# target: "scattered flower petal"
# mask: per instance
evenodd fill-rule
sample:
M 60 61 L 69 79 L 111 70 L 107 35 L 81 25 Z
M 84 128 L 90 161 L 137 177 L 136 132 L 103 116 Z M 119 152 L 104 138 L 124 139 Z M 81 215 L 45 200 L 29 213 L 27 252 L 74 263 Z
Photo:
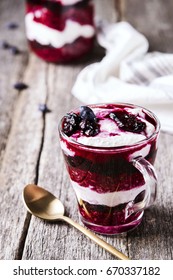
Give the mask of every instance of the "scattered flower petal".
M 46 106 L 48 105 L 44 104 L 39 104 L 39 105 L 38 109 L 42 112 L 44 113 L 48 113 L 52 111 Z
M 27 86 L 26 84 L 22 82 L 18 82 L 14 84 L 14 88 L 18 90 L 23 90 L 28 88 L 28 84 Z
M 9 43 L 6 41 L 4 40 L 0 42 L 0 47 L 3 49 L 9 49 L 11 47 Z
M 20 26 L 18 24 L 14 22 L 11 22 L 7 24 L 7 28 L 10 29 L 14 30 L 12 29 L 16 29 Z
M 15 46 L 10 46 L 11 53 L 14 55 L 17 55 L 21 53 L 21 51 Z

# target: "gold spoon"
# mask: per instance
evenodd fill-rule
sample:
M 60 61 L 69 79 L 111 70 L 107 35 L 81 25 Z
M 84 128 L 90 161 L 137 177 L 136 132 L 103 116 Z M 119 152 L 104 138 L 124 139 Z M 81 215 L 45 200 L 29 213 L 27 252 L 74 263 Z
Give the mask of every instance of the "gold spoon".
M 96 243 L 118 258 L 124 260 L 129 260 L 129 258 L 106 242 L 94 234 L 94 233 L 87 229 L 83 227 L 68 217 L 64 215 L 64 207 L 60 200 L 57 198 L 52 194 L 46 190 L 38 186 L 33 184 L 26 185 L 23 191 L 23 200 L 26 207 L 29 212 L 34 215 L 42 219 L 50 221 L 61 220 L 62 220 L 68 223 L 76 228 Z

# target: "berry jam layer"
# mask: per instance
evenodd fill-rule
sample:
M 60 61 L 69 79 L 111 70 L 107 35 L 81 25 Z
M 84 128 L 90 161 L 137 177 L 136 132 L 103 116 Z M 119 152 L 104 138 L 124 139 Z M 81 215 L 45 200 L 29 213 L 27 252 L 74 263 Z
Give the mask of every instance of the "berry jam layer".
M 140 224 L 142 216 L 143 216 L 143 211 L 135 213 L 134 213 L 127 218 L 126 217 L 126 212 L 127 204 L 121 204 L 115 207 L 110 207 L 102 205 L 98 205 L 90 204 L 87 202 L 81 200 L 78 203 L 81 219 L 86 226 L 95 231 L 100 233 L 109 234 L 115 234 L 125 232 L 125 231 L 133 229 L 135 227 Z
M 73 61 L 75 57 L 75 59 L 79 59 L 81 58 L 91 50 L 93 45 L 93 39 L 86 39 L 81 37 L 74 42 L 70 44 L 67 44 L 62 47 L 57 49 L 58 48 L 51 47 L 47 45 L 42 45 L 38 43 L 35 41 L 30 41 L 29 44 L 32 51 L 36 53 L 39 57 L 48 62 L 56 63 L 59 62 L 65 63 L 66 62 Z
M 135 167 L 132 160 L 137 157 L 141 156 L 153 164 L 155 159 L 157 148 L 157 121 L 149 112 L 142 108 L 137 108 L 130 105 L 112 105 L 83 106 L 78 110 L 69 113 L 63 118 L 60 136 L 61 145 L 70 179 L 78 200 L 80 213 L 84 223 L 92 229 L 94 225 L 98 227 L 96 231 L 103 232 L 103 227 L 113 227 L 114 233 L 119 232 L 128 224 L 128 228 L 133 227 L 139 223 L 143 212 L 142 211 L 129 215 L 127 214 L 129 205 L 143 200 L 147 186 L 143 176 L 139 170 Z
M 26 34 L 32 50 L 40 57 L 47 61 L 54 62 L 58 62 L 69 61 L 80 57 L 89 52 L 93 47 L 95 31 L 93 19 L 93 7 L 90 1 L 80 1 L 75 4 L 77 5 L 68 5 L 55 1 L 34 1 L 28 0 L 27 4 L 25 20 L 26 30 Z

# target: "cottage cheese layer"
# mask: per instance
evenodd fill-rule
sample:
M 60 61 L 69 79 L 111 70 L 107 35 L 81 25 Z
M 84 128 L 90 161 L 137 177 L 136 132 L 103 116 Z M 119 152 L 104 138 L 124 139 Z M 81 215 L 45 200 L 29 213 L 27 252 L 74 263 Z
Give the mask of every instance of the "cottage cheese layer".
M 128 190 L 122 191 L 109 192 L 105 193 L 99 193 L 95 191 L 92 190 L 92 186 L 86 188 L 82 187 L 77 183 L 71 180 L 71 182 L 79 202 L 81 199 L 91 204 L 96 205 L 103 205 L 111 207 L 118 206 L 116 205 L 127 203 L 134 200 L 138 194 L 147 189 L 145 184 L 142 186 Z
M 41 23 L 34 21 L 34 16 L 37 16 L 39 19 L 39 10 L 34 13 L 27 13 L 25 17 L 26 33 L 28 40 L 32 41 L 36 40 L 39 44 L 44 45 L 50 45 L 54 47 L 55 48 L 60 48 L 67 44 L 73 43 L 74 41 L 80 37 L 88 38 L 92 38 L 95 34 L 95 30 L 93 26 L 89 25 L 82 25 L 77 22 L 71 20 L 67 20 L 66 23 L 65 27 L 63 31 L 59 31 L 55 29 L 49 27 Z

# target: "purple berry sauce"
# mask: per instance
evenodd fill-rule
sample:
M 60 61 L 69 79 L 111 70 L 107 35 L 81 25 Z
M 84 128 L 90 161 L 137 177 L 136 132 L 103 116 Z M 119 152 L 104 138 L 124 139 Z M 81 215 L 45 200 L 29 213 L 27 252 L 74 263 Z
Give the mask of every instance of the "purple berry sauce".
M 62 120 L 60 130 L 60 141 L 66 165 L 72 185 L 76 193 L 81 218 L 84 224 L 89 228 L 97 232 L 104 234 L 112 234 L 121 233 L 132 229 L 140 224 L 143 214 L 143 210 L 127 215 L 128 208 L 130 204 L 139 202 L 144 199 L 146 187 L 146 183 L 142 174 L 132 163 L 132 159 L 137 156 L 143 156 L 150 164 L 154 163 L 157 150 L 158 126 L 157 119 L 142 107 L 140 113 L 132 105 L 122 104 L 115 105 L 110 103 L 109 105 L 92 105 L 90 108 L 86 106 L 67 114 Z M 128 135 L 136 137 L 144 137 L 135 143 L 121 144 L 115 146 L 103 146 L 99 139 L 107 137 L 112 141 L 113 137 L 119 137 L 119 135 L 128 139 Z M 99 138 L 97 146 L 93 146 L 93 141 L 92 145 L 80 143 L 80 139 L 93 140 Z M 105 132 L 107 123 L 111 125 L 111 131 Z M 147 128 L 152 127 L 151 132 Z M 95 111 L 91 113 L 90 109 Z
M 94 42 L 94 13 L 93 8 L 92 1 L 88 0 L 78 1 L 72 5 L 64 5 L 63 2 L 56 0 L 26 0 L 26 16 L 25 20 L 26 26 L 26 33 L 31 50 L 36 53 L 39 57 L 48 62 L 56 63 L 74 61 L 82 57 L 92 50 Z M 89 29 L 89 31 L 85 31 L 83 36 L 83 31 L 77 31 L 77 34 L 69 39 L 69 36 L 75 32 L 72 26 L 70 33 L 68 30 L 68 35 L 64 34 L 68 23 L 69 25 L 72 23 L 79 24 L 79 29 L 83 27 L 84 28 Z M 58 35 L 57 36 L 56 31 L 58 31 L 62 34 Z M 40 37 L 41 32 L 45 33 Z M 44 39 L 41 37 L 45 37 Z

